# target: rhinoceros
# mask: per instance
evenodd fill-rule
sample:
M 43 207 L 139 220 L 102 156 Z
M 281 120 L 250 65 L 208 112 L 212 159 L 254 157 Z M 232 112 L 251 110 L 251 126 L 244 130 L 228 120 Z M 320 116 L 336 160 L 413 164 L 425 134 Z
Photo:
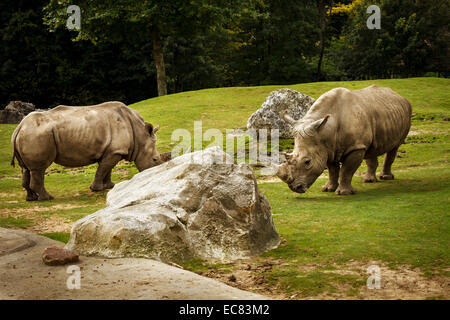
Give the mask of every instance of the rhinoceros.
M 95 163 L 99 164 L 94 180 L 90 186 L 91 191 L 99 191 L 112 188 L 111 173 L 112 168 L 122 159 L 134 162 L 139 171 L 143 170 L 162 163 L 160 155 L 156 149 L 156 134 L 160 126 L 154 127 L 148 123 L 134 110 L 119 102 L 106 102 L 98 105 L 77 107 L 60 105 L 48 111 L 31 113 L 23 119 L 13 133 L 11 142 L 13 147 L 13 155 L 11 163 L 14 167 L 14 157 L 22 168 L 22 184 L 27 192 L 26 201 L 54 199 L 46 190 L 44 186 L 44 172 L 53 162 L 68 167 L 80 167 Z
M 377 182 L 376 171 L 378 164 L 377 157 L 386 153 L 380 179 L 387 180 L 395 179 L 391 169 L 399 147 L 407 136 L 410 129 L 412 109 L 409 102 L 389 88 L 381 88 L 374 85 L 363 89 L 353 91 L 343 88 L 335 88 L 322 95 L 312 106 L 302 119 L 296 120 L 283 113 L 283 119 L 294 126 L 295 138 L 294 151 L 286 156 L 287 161 L 279 166 L 277 174 L 289 187 L 294 192 L 303 193 L 310 187 L 327 167 L 330 179 L 321 189 L 325 192 L 334 192 L 339 195 L 348 195 L 356 192 L 351 183 L 353 175 L 364 158 L 368 168 L 362 179 L 365 182 Z

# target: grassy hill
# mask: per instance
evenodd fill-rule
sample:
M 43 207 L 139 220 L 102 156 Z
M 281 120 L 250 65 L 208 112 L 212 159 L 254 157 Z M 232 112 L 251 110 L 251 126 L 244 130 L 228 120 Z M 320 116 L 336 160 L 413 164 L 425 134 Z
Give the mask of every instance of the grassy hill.
M 363 185 L 359 177 L 354 177 L 354 186 L 359 192 L 353 196 L 342 197 L 319 191 L 326 178 L 320 178 L 306 194 L 294 194 L 283 182 L 260 182 L 260 188 L 268 198 L 273 210 L 276 227 L 283 241 L 279 248 L 254 259 L 228 264 L 212 264 L 199 261 L 189 261 L 182 264 L 187 268 L 222 280 L 236 286 L 281 298 L 328 297 L 384 297 L 365 289 L 366 269 L 369 264 L 377 264 L 381 266 L 388 284 L 393 271 L 416 276 L 417 288 L 406 288 L 398 283 L 400 297 L 416 289 L 420 298 L 449 298 L 450 227 L 449 202 L 450 180 L 449 152 L 450 80 L 437 78 L 415 78 L 411 79 L 311 83 L 287 86 L 315 98 L 335 87 L 358 89 L 374 84 L 391 88 L 409 100 L 413 106 L 413 125 L 406 144 L 402 146 L 393 168 L 396 180 Z M 20 169 L 10 167 L 11 154 L 10 137 L 16 125 L 0 125 L 0 227 L 24 228 L 62 240 L 67 240 L 69 223 L 104 207 L 106 192 L 94 193 L 88 190 L 96 169 L 94 165 L 83 168 L 67 169 L 57 165 L 50 166 L 46 179 L 46 188 L 56 199 L 49 202 L 26 202 L 20 179 Z M 249 116 L 258 109 L 269 93 L 282 86 L 251 87 L 209 89 L 154 98 L 130 105 L 152 124 L 161 123 L 161 129 L 158 133 L 158 149 L 162 152 L 171 150 L 171 132 L 179 127 L 193 131 L 193 121 L 203 120 L 203 129 L 216 128 L 223 130 L 244 127 Z M 137 172 L 132 164 L 122 162 L 113 171 L 113 182 L 128 179 Z M 358 170 L 358 175 L 365 170 L 364 166 Z

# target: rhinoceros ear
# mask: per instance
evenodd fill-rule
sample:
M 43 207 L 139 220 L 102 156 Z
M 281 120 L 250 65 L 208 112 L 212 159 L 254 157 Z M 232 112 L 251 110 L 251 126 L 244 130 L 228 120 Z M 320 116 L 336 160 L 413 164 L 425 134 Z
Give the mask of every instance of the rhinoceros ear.
M 153 134 L 157 134 L 156 133 L 160 128 L 160 124 L 158 124 L 153 130 Z
M 305 133 L 310 136 L 312 136 L 322 128 L 326 123 L 331 115 L 328 114 L 323 118 L 315 121 L 311 123 L 304 128 Z
M 154 129 L 152 124 L 151 123 L 147 123 L 146 121 L 145 125 L 145 129 L 151 136 L 154 133 Z

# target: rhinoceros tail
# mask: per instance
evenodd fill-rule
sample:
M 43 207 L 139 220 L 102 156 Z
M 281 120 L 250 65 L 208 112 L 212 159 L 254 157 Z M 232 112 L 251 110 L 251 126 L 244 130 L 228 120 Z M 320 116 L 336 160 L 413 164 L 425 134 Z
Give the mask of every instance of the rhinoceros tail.
M 21 124 L 19 124 L 19 126 L 14 130 L 11 141 L 12 143 L 13 151 L 13 155 L 11 160 L 11 164 L 14 168 L 15 167 L 15 163 L 14 159 L 17 158 L 19 165 L 22 166 L 22 162 L 20 156 L 17 151 L 16 144 L 16 139 L 21 127 Z

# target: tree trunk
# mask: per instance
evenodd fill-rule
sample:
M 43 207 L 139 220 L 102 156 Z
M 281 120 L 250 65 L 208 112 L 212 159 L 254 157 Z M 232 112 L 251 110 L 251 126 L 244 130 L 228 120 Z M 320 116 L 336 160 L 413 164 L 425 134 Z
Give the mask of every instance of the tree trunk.
M 162 42 L 160 36 L 159 30 L 155 27 L 152 32 L 153 42 L 153 57 L 157 72 L 157 78 L 158 96 L 162 96 L 167 95 L 167 84 L 165 66 L 163 53 Z
M 325 45 L 324 41 L 325 41 L 326 16 L 325 5 L 324 0 L 318 0 L 317 3 L 319 19 L 320 33 L 319 37 L 320 43 L 320 52 L 318 64 L 317 68 L 316 81 L 320 81 L 321 75 L 321 70 L 324 53 Z

